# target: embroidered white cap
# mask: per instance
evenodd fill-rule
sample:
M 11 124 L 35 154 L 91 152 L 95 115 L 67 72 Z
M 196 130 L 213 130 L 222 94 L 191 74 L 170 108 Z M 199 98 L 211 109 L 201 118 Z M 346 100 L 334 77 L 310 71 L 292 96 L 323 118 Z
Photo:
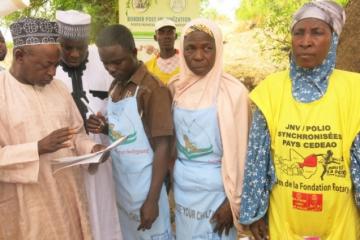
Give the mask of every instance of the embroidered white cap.
M 86 39 L 89 37 L 91 18 L 92 17 L 88 14 L 74 10 L 63 11 L 59 10 L 57 11 L 56 12 L 56 19 L 59 26 L 59 33 L 60 37 L 68 38 L 73 39 Z
M 169 26 L 175 28 L 176 30 L 176 26 L 175 23 L 171 20 L 167 18 L 164 18 L 160 20 L 155 23 L 155 31 L 159 30 L 161 28 Z

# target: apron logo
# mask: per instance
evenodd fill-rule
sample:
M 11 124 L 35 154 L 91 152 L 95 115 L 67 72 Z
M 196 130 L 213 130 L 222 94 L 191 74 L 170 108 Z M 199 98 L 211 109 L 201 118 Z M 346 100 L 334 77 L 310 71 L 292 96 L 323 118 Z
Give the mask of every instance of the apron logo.
M 324 154 L 319 153 L 317 154 L 314 153 L 304 157 L 298 152 L 294 149 L 290 149 L 289 160 L 278 156 L 275 157 L 275 165 L 284 173 L 289 176 L 301 176 L 307 179 L 312 178 L 319 170 L 320 178 L 323 182 L 325 176 L 332 176 L 345 178 L 346 172 L 343 162 L 343 158 L 334 158 L 333 153 L 330 149 Z
M 208 155 L 213 153 L 213 147 L 211 144 L 209 147 L 205 148 L 200 148 L 190 141 L 188 136 L 185 133 L 183 136 L 184 144 L 183 146 L 178 139 L 177 144 L 177 146 L 178 150 L 182 153 L 189 159 L 191 159 L 191 160 L 199 157 Z
M 117 131 L 114 129 L 115 125 L 113 124 L 109 124 L 109 136 L 112 141 L 115 141 L 125 136 L 119 131 Z M 137 137 L 137 133 L 134 129 L 134 132 L 128 135 L 126 140 L 121 143 L 120 144 L 120 145 L 124 145 L 132 143 L 136 141 Z
M 194 239 L 199 239 L 214 240 L 221 240 L 221 235 L 220 237 L 218 233 L 210 232 L 208 232 L 200 235 L 196 235 L 191 238 Z
M 133 123 L 129 117 L 127 115 L 124 109 L 120 109 L 119 113 L 113 112 L 110 113 L 109 116 L 114 119 L 114 122 L 121 122 L 122 124 L 122 129 L 130 129 L 133 131 L 128 134 L 125 134 L 118 130 L 115 130 L 115 124 L 111 123 L 109 125 L 109 137 L 111 141 L 115 141 L 125 136 L 127 136 L 127 139 L 119 145 L 124 145 L 132 143 L 136 141 L 137 139 L 137 132 Z
M 151 240 L 168 240 L 172 239 L 171 235 L 169 231 L 167 231 L 165 232 L 160 234 L 156 234 L 151 236 Z
M 214 212 L 212 209 L 210 209 L 202 211 L 183 206 L 179 204 L 176 204 L 176 212 L 177 214 L 185 216 L 185 217 L 199 221 L 201 221 L 209 219 L 213 216 Z
M 188 159 L 193 160 L 193 159 L 212 154 L 213 152 L 213 146 L 209 137 L 205 129 L 198 123 L 196 119 L 192 119 L 189 123 L 184 119 L 182 119 L 183 125 L 186 129 L 177 129 L 178 134 L 177 135 L 177 147 L 178 151 L 185 155 Z M 193 139 L 197 139 L 202 141 L 200 142 L 205 142 L 204 146 L 200 147 L 201 144 L 195 143 Z M 182 136 L 181 140 L 178 136 Z

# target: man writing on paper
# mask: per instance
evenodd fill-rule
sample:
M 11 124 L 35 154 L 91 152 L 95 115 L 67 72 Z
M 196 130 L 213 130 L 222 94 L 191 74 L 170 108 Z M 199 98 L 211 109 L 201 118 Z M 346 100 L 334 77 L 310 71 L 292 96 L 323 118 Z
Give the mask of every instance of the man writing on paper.
M 109 93 L 108 112 L 108 120 L 100 115 L 91 115 L 88 121 L 89 131 L 95 133 L 107 133 L 111 143 L 126 136 L 126 140 L 111 153 L 116 190 L 116 196 L 119 216 L 123 238 L 127 240 L 144 239 L 157 239 L 168 240 L 172 239 L 168 201 L 163 181 L 168 168 L 169 154 L 169 139 L 173 133 L 173 127 L 171 113 L 171 98 L 169 90 L 156 78 L 148 72 L 144 64 L 137 59 L 137 51 L 131 31 L 123 25 L 117 24 L 104 28 L 98 36 L 96 43 L 99 49 L 99 55 L 106 69 L 115 78 Z M 102 126 L 100 121 L 107 122 L 106 126 Z
M 60 80 L 68 87 L 84 121 L 88 112 L 93 111 L 105 113 L 106 107 L 107 92 L 112 81 L 112 77 L 108 74 L 100 60 L 96 46 L 88 46 L 89 42 L 91 16 L 85 13 L 73 10 L 63 11 L 56 11 L 56 17 L 59 28 L 59 38 L 61 54 L 60 66 L 57 68 L 55 78 Z M 121 240 L 121 232 L 117 212 L 111 166 L 111 161 L 108 161 L 103 164 L 99 165 L 96 173 L 91 174 L 86 170 L 84 173 L 86 192 L 88 197 L 89 207 L 89 213 L 94 240 L 107 240 L 105 239 L 117 240 Z M 107 136 L 90 134 L 91 138 L 98 143 L 102 143 L 106 144 L 108 141 Z M 87 109 L 86 102 L 91 109 Z
M 78 167 L 67 168 L 53 176 L 50 162 L 54 159 L 63 157 L 80 155 L 100 150 L 104 146 L 95 144 L 85 133 L 81 117 L 66 87 L 59 81 L 53 79 L 60 56 L 59 47 L 57 43 L 58 34 L 56 23 L 43 19 L 25 18 L 13 23 L 10 27 L 14 42 L 13 61 L 10 70 L 0 72 L 0 107 L 2 111 L 0 118 L 0 239 L 20 240 L 24 239 L 31 240 L 43 239 L 64 240 L 92 239 L 88 215 L 82 175 Z

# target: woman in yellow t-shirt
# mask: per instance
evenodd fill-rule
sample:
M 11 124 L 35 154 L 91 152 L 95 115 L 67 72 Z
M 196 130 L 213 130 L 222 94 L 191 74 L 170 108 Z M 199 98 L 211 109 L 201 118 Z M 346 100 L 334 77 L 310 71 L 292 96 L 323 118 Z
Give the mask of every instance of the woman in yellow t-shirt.
M 336 51 L 338 41 L 345 19 L 344 9 L 334 2 L 321 0 L 307 3 L 295 13 L 291 27 L 292 47 L 290 70 L 273 74 L 263 81 L 250 95 L 257 108 L 254 114 L 249 140 L 248 150 L 240 212 L 240 222 L 249 226 L 256 239 L 268 238 L 277 240 L 288 239 L 316 239 L 327 240 L 350 239 L 355 240 L 360 238 L 359 212 L 356 206 L 360 204 L 360 136 L 360 96 L 356 92 L 360 85 L 360 75 L 335 69 Z

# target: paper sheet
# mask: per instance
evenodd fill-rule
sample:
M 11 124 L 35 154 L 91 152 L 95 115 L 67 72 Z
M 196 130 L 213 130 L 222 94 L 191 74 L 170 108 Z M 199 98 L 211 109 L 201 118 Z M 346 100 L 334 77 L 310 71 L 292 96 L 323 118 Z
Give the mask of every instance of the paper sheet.
M 99 163 L 103 155 L 115 148 L 124 141 L 125 141 L 127 137 L 122 137 L 114 142 L 105 149 L 98 152 L 79 156 L 66 157 L 52 160 L 51 164 L 52 164 L 54 174 L 62 169 L 74 166 L 79 165 L 94 163 Z

